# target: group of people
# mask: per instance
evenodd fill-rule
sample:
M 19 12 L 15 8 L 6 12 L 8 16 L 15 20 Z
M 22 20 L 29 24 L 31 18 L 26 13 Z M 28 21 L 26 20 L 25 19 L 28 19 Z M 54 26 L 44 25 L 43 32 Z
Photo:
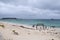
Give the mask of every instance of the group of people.
M 38 24 L 31 26 L 37 30 L 45 30 L 47 27 L 43 24 Z
M 41 31 L 39 30 L 44 30 L 54 28 L 56 27 L 54 26 L 47 27 L 46 25 L 42 24 L 36 24 L 32 26 L 34 28 L 36 28 L 34 29 Z

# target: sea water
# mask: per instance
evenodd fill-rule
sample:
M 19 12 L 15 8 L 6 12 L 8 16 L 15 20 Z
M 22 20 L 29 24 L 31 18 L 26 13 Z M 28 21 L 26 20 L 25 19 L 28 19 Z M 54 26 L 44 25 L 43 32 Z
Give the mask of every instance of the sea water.
M 55 20 L 47 19 L 5 19 L 3 20 L 4 19 L 0 20 L 1 21 L 10 22 L 14 23 L 18 23 L 27 25 L 31 25 L 38 24 L 38 23 L 43 24 L 47 26 L 53 26 L 60 27 L 60 19 L 53 19 Z

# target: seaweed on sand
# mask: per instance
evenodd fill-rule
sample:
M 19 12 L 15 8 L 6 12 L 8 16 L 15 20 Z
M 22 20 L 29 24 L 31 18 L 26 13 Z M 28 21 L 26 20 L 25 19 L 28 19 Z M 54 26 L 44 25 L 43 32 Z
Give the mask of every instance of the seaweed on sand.
M 5 26 L 4 25 L 0 25 L 0 27 L 4 28 Z
M 20 26 L 20 27 L 25 28 L 24 26 Z
M 14 30 L 11 31 L 16 35 L 19 35 L 18 32 L 17 32 Z

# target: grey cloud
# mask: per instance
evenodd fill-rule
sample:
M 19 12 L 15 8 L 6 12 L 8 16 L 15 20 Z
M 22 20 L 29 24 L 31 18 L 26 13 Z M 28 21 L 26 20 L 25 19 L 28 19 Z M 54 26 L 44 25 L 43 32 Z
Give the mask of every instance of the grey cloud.
M 35 2 L 30 2 L 31 5 L 35 7 L 40 9 L 44 9 L 55 10 L 60 10 L 60 0 L 38 0 Z
M 18 5 L 27 5 L 28 3 L 28 1 L 26 0 L 0 0 L 1 2 L 9 4 Z
M 8 3 L 12 4 L 17 5 L 21 5 L 30 6 L 41 9 L 45 9 L 56 10 L 60 10 L 60 0 L 0 0 L 2 2 L 10 4 Z
M 29 19 L 34 18 L 39 18 L 37 19 L 44 18 L 48 18 L 46 19 L 51 18 L 59 18 L 60 16 L 60 1 L 58 0 L 0 0 L 0 16 L 3 17 L 12 17 L 25 18 L 31 18 Z

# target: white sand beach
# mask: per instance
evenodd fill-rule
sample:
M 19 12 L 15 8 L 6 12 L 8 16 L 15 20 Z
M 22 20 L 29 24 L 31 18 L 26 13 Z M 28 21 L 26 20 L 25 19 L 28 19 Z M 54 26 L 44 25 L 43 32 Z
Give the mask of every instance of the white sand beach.
M 1 34 L 0 38 L 1 38 L 0 40 L 60 40 L 60 28 L 55 28 L 53 29 L 54 28 L 50 29 L 46 30 L 48 29 L 44 30 L 40 30 L 42 31 L 36 30 L 32 27 L 25 25 L 21 24 L 17 24 L 5 22 L 0 22 L 0 25 L 3 25 L 5 26 L 3 27 L 0 26 L 0 36 Z M 27 28 L 19 27 L 23 25 L 25 27 Z M 29 28 L 30 28 L 30 29 L 29 30 Z M 2 35 L 2 38 L 1 37 Z

